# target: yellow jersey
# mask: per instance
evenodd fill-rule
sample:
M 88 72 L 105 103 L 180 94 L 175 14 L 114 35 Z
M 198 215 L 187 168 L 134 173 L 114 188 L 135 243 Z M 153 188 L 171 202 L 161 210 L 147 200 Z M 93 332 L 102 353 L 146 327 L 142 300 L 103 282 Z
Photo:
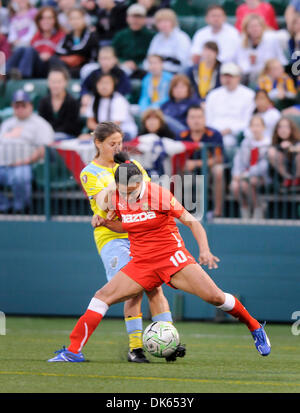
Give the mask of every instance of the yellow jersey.
M 114 174 L 119 165 L 117 163 L 115 167 L 110 168 L 100 165 L 94 161 L 92 161 L 81 171 L 80 178 L 83 187 L 89 199 L 90 205 L 94 215 L 98 215 L 104 218 L 107 216 L 107 212 L 99 208 L 94 197 L 98 193 L 105 188 L 112 182 L 114 181 Z M 101 226 L 94 229 L 94 239 L 99 253 L 105 244 L 114 239 L 128 238 L 128 233 L 116 233 L 103 226 Z M 143 174 L 144 181 L 151 181 L 147 173 L 139 162 L 135 160 L 131 160 L 136 164 Z

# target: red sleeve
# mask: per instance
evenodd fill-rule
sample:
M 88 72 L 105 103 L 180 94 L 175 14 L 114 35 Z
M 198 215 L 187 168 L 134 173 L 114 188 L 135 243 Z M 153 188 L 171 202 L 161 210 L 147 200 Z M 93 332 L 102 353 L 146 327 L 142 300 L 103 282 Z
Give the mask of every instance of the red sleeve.
M 159 210 L 163 212 L 168 212 L 172 216 L 176 218 L 180 217 L 184 211 L 184 207 L 180 204 L 171 192 L 165 188 L 159 186 Z

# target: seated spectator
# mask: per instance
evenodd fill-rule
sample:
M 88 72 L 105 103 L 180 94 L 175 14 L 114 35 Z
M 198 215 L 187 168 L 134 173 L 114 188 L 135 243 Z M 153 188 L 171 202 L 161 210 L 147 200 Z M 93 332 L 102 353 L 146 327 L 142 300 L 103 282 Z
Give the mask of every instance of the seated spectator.
M 223 154 L 223 142 L 222 135 L 215 129 L 207 126 L 204 110 L 198 106 L 192 106 L 188 109 L 187 118 L 187 124 L 188 128 L 180 133 L 177 139 L 186 142 L 195 142 L 201 144 L 206 144 L 208 153 L 207 164 L 213 179 L 213 187 L 215 202 L 213 213 L 208 215 L 215 217 L 219 217 L 222 216 L 223 197 L 223 163 L 224 159 Z M 200 175 L 203 167 L 202 151 L 200 145 L 200 150 L 195 151 L 191 157 L 186 162 L 185 168 L 187 172 Z
M 282 117 L 276 125 L 272 141 L 272 145 L 269 149 L 268 154 L 268 158 L 273 170 L 277 172 L 282 181 L 282 186 L 284 190 L 299 188 L 300 186 L 300 135 L 299 130 L 294 122 L 288 118 Z
M 32 189 L 31 188 L 32 172 L 31 165 L 44 157 L 44 146 L 52 143 L 54 137 L 54 133 L 50 124 L 45 120 L 33 112 L 33 106 L 28 95 L 22 90 L 18 90 L 13 97 L 12 105 L 14 110 L 14 116 L 4 121 L 1 126 L 0 133 L 0 185 L 11 188 L 13 193 L 13 200 L 9 199 L 2 193 L 0 193 L 0 212 L 6 213 L 13 209 L 14 214 L 25 210 L 30 206 Z
M 48 86 L 49 94 L 40 100 L 38 109 L 39 115 L 45 119 L 53 128 L 55 132 L 55 140 L 75 138 L 80 134 L 81 130 L 79 111 L 79 102 L 67 92 L 67 87 L 69 79 L 69 75 L 66 69 L 62 68 L 57 68 L 50 71 L 48 75 Z
M 196 64 L 187 69 L 186 74 L 189 78 L 191 82 L 194 89 L 200 98 L 204 100 L 209 92 L 211 90 L 220 86 L 220 68 L 221 64 L 218 60 L 218 56 L 219 50 L 217 44 L 214 42 L 210 41 L 205 43 L 203 47 L 202 52 L 199 63 Z
M 243 22 L 242 31 L 242 35 L 235 59 L 236 62 L 241 68 L 245 84 L 250 82 L 255 83 L 259 74 L 262 70 L 266 61 L 272 58 L 277 58 L 284 66 L 288 63 L 286 58 L 278 41 L 274 36 L 270 35 L 270 31 L 266 29 L 265 23 L 262 17 L 251 13 L 250 15 L 246 16 Z
M 110 44 L 115 34 L 121 30 L 127 27 L 126 16 L 127 5 L 116 3 L 115 0 L 97 0 L 98 9 L 97 14 L 97 22 L 95 26 L 98 33 L 99 38 L 100 42 L 100 46 L 106 45 Z
M 114 122 L 120 125 L 125 134 L 125 140 L 129 140 L 137 136 L 137 127 L 130 112 L 130 106 L 125 97 L 115 90 L 115 79 L 109 74 L 101 74 L 96 81 L 96 90 L 91 103 L 87 110 L 86 116 L 87 118 L 87 125 L 89 130 L 93 131 L 99 122 L 108 121 Z
M 197 30 L 192 39 L 192 45 L 191 49 L 192 59 L 194 64 L 198 63 L 201 55 L 204 44 L 209 41 L 213 41 L 218 44 L 219 52 L 219 59 L 221 63 L 233 61 L 239 44 L 239 33 L 233 26 L 226 22 L 227 15 L 221 5 L 212 5 L 207 8 L 205 19 L 206 19 L 207 26 Z
M 282 65 L 279 60 L 275 59 L 271 59 L 266 62 L 264 69 L 258 79 L 258 85 L 259 89 L 265 90 L 268 94 L 272 100 L 281 101 L 285 99 L 295 99 L 296 95 L 296 89 L 294 84 L 294 80 L 286 73 Z
M 275 11 L 273 7 L 270 3 L 259 0 L 245 0 L 245 3 L 239 5 L 236 10 L 236 21 L 235 26 L 240 32 L 242 29 L 243 23 L 246 16 L 253 14 L 260 15 L 264 20 L 267 27 L 271 29 L 278 30 L 278 25 L 276 19 L 276 15 Z
M 14 0 L 11 4 L 10 10 L 11 12 L 10 17 L 10 21 L 8 35 L 8 41 L 11 45 L 13 49 L 25 46 L 29 46 L 30 42 L 36 31 L 36 26 L 34 20 L 37 10 L 37 9 L 31 6 L 30 0 Z
M 289 0 L 289 3 L 285 10 L 285 15 L 284 13 L 285 20 L 287 27 L 288 31 L 291 31 L 292 29 L 293 22 L 296 15 L 296 14 L 300 13 L 300 0 Z
M 86 94 L 92 95 L 95 91 L 95 81 L 99 76 L 101 74 L 111 74 L 115 78 L 116 84 L 116 91 L 124 95 L 130 94 L 131 90 L 131 85 L 130 80 L 126 73 L 120 68 L 118 62 L 114 49 L 110 46 L 104 46 L 99 50 L 98 55 L 98 68 L 94 70 L 87 76 L 83 80 L 81 87 L 81 96 L 88 95 Z M 81 73 L 82 73 L 86 66 L 84 66 Z
M 289 32 L 290 36 L 290 38 L 288 41 L 289 60 L 291 64 L 295 62 L 299 59 L 300 51 L 300 13 L 296 13 L 291 23 Z
M 172 74 L 163 70 L 163 59 L 158 55 L 149 55 L 147 59 L 148 63 L 148 74 L 144 77 L 142 81 L 141 92 L 138 104 L 140 112 L 142 112 L 148 108 L 158 108 L 164 103 L 168 100 L 170 83 L 172 78 Z
M 141 126 L 140 130 L 139 135 L 143 135 L 151 133 L 157 135 L 161 138 L 165 137 L 170 139 L 174 139 L 175 137 L 174 133 L 170 129 L 165 121 L 163 113 L 160 109 L 154 108 L 149 108 L 143 112 L 141 120 Z
M 38 30 L 31 40 L 30 46 L 17 48 L 10 59 L 7 66 L 9 74 L 13 69 L 15 78 L 18 71 L 19 73 L 19 78 L 44 78 L 47 76 L 49 69 L 49 60 L 54 54 L 58 43 L 64 38 L 65 34 L 61 28 L 60 28 L 55 10 L 52 7 L 46 6 L 39 10 L 35 17 L 35 22 Z
M 144 77 L 146 73 L 142 66 L 145 58 L 151 41 L 154 35 L 154 32 L 146 28 L 146 11 L 144 7 L 138 4 L 132 4 L 127 10 L 127 22 L 129 27 L 122 30 L 115 35 L 112 41 L 112 45 L 116 52 L 117 57 L 123 70 L 132 78 L 138 78 L 140 79 Z
M 257 90 L 255 97 L 255 107 L 254 114 L 258 115 L 263 119 L 265 126 L 265 133 L 269 138 L 270 144 L 271 142 L 274 131 L 276 125 L 281 116 L 280 111 L 274 107 L 274 103 L 270 98 L 267 92 L 263 90 Z
M 172 78 L 169 91 L 169 99 L 161 106 L 161 110 L 163 111 L 167 124 L 176 135 L 181 131 L 185 129 L 187 125 L 186 120 L 187 113 L 190 106 L 199 105 L 201 101 L 195 94 L 192 88 L 191 82 L 187 76 L 183 74 L 177 74 Z
M 155 21 L 154 16 L 157 11 L 161 8 L 162 8 L 166 7 L 162 4 L 165 2 L 158 2 L 155 0 L 137 0 L 136 2 L 141 5 L 146 9 L 146 27 L 150 29 L 154 29 L 155 27 Z
M 230 161 L 234 152 L 234 149 L 237 144 L 237 135 L 247 127 L 255 106 L 254 101 L 255 92 L 240 83 L 241 79 L 241 73 L 239 67 L 233 63 L 226 63 L 221 66 L 221 87 L 213 90 L 208 94 L 206 101 L 206 123 L 214 127 L 222 133 L 224 146 L 226 154 Z
M 151 55 L 153 54 L 160 55 L 164 61 L 163 69 L 172 73 L 177 73 L 184 70 L 190 63 L 190 57 L 191 41 L 188 35 L 178 27 L 178 23 L 176 15 L 174 11 L 170 9 L 161 9 L 154 15 L 156 25 L 158 32 L 153 38 L 150 44 L 147 55 Z
M 97 3 L 96 4 L 95 0 L 80 0 L 80 7 L 81 7 L 85 10 L 86 14 L 89 18 L 89 26 L 92 27 L 97 20 L 97 14 L 99 9 Z
M 60 25 L 64 30 L 67 34 L 68 33 L 73 30 L 68 17 L 69 12 L 73 9 L 77 7 L 77 0 L 57 0 L 58 6 L 58 20 Z M 87 26 L 89 26 L 91 22 L 89 17 L 87 13 L 85 15 L 85 21 Z
M 247 135 L 243 140 L 234 157 L 232 171 L 231 170 L 232 179 L 230 187 L 234 197 L 240 204 L 240 214 L 242 218 L 250 218 L 252 209 L 252 217 L 256 219 L 263 219 L 263 208 L 257 193 L 259 187 L 265 184 L 269 183 L 267 154 L 270 143 L 269 137 L 265 132 L 265 123 L 260 115 L 254 115 L 251 119 Z
M 9 26 L 10 20 L 9 15 L 9 11 L 7 7 L 3 7 L 3 3 L 2 0 L 0 0 L 0 33 L 4 35 L 7 35 L 9 30 Z
M 51 58 L 51 65 L 64 65 L 70 72 L 73 77 L 79 77 L 80 70 L 84 64 L 95 60 L 98 52 L 98 38 L 95 32 L 91 32 L 89 28 L 86 26 L 85 11 L 79 8 L 72 8 L 68 14 L 69 22 L 72 28 L 71 32 L 66 35 L 57 46 L 56 51 L 56 55 Z
M 0 54 L 2 54 L 2 58 L 6 57 L 5 58 L 6 62 L 8 60 L 11 54 L 11 47 L 7 39 L 7 36 L 1 32 L 2 27 L 0 21 Z M 5 62 L 4 61 L 3 64 L 5 67 Z M 5 73 L 5 68 L 4 66 L 4 71 Z

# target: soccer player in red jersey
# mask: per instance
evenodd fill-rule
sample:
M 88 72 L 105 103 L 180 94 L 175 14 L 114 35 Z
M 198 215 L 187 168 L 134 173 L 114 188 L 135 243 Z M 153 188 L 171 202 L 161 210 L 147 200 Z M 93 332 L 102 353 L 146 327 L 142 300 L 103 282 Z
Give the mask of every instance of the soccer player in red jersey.
M 172 287 L 195 295 L 237 318 L 248 327 L 254 339 L 256 348 L 262 356 L 267 356 L 271 350 L 270 342 L 264 330 L 264 326 L 251 316 L 237 298 L 230 294 L 222 291 L 196 261 L 186 248 L 174 220 L 176 217 L 183 224 L 190 228 L 198 244 L 200 252 L 199 264 L 208 264 L 210 268 L 215 268 L 219 259 L 211 253 L 204 228 L 174 197 L 172 193 L 156 184 L 143 181 L 141 170 L 132 162 L 127 160 L 115 171 L 116 192 L 109 202 L 109 209 L 113 208 L 102 223 L 117 232 L 128 232 L 132 260 L 107 283 L 104 287 L 97 291 L 91 301 L 85 314 L 79 319 L 70 336 L 71 345 L 66 349 L 59 350 L 59 356 L 70 361 L 85 361 L 81 350 L 111 305 L 125 300 L 138 294 L 143 290 L 150 291 L 154 288 L 165 283 Z M 119 219 L 113 220 L 115 213 Z M 118 153 L 115 158 L 122 157 Z

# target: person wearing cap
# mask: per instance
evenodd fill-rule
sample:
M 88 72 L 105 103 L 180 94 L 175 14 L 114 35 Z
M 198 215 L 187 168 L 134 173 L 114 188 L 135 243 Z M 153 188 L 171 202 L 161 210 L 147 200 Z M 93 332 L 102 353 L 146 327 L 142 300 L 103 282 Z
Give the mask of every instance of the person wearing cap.
M 221 78 L 221 86 L 215 89 L 208 94 L 206 101 L 206 119 L 208 125 L 220 131 L 223 137 L 225 153 L 230 160 L 234 153 L 234 149 L 237 144 L 237 135 L 247 127 L 255 107 L 255 94 L 253 90 L 241 84 L 241 72 L 239 67 L 234 63 L 223 63 L 220 70 Z
M 120 31 L 113 37 L 112 44 L 115 50 L 122 67 L 131 78 L 142 78 L 147 73 L 142 68 L 143 61 L 146 57 L 149 46 L 155 33 L 146 27 L 146 10 L 141 4 L 132 4 L 127 10 L 127 21 L 128 27 Z
M 13 96 L 12 104 L 14 111 L 14 115 L 3 122 L 0 131 L 0 185 L 6 188 L 11 187 L 13 194 L 13 200 L 9 199 L 0 191 L 0 212 L 5 213 L 11 211 L 17 213 L 25 210 L 30 206 L 32 189 L 31 184 L 32 176 L 31 165 L 44 157 L 44 146 L 52 143 L 54 139 L 54 131 L 48 122 L 38 115 L 33 112 L 33 106 L 28 94 L 22 90 L 17 90 Z

